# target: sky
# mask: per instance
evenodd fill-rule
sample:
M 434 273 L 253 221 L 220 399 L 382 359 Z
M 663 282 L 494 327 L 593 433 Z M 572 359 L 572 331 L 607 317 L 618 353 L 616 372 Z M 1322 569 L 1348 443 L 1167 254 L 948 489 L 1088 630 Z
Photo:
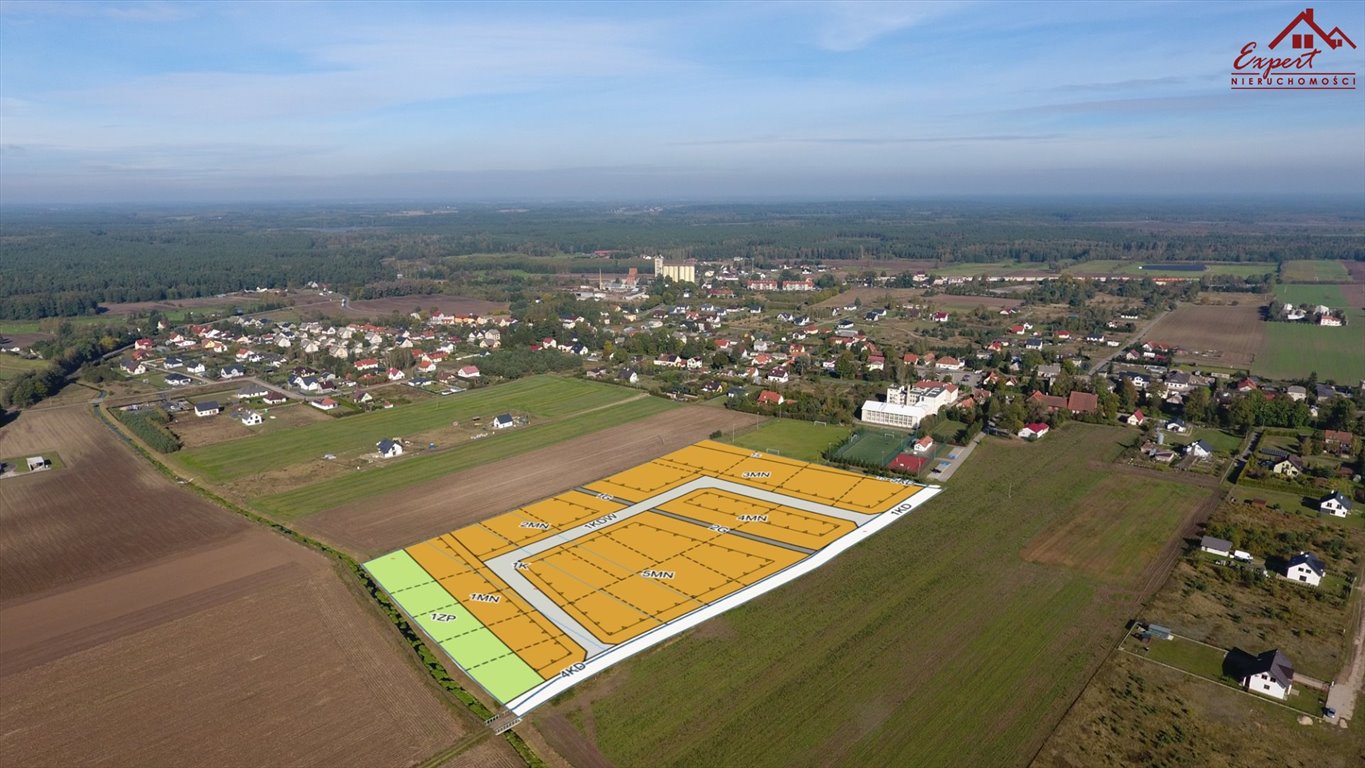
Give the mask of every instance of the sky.
M 938 2 L 587 3 L 99 2 L 0 0 L 0 205 L 38 203 L 341 201 L 542 201 L 828 200 L 988 196 L 1338 196 L 1365 206 L 1365 83 L 1340 91 L 1234 91 L 1230 87 L 1231 64 L 1245 44 L 1257 40 L 1260 50 L 1304 8 L 1303 2 L 1120 3 Z M 1323 29 L 1339 26 L 1359 47 L 1323 51 L 1314 70 L 1365 74 L 1365 2 L 1314 3 Z

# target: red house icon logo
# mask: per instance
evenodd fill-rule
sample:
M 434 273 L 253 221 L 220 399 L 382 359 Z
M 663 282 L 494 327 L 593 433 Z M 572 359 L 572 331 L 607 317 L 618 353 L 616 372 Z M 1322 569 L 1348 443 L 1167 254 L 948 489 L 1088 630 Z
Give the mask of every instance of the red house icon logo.
M 1286 37 L 1290 37 L 1291 48 L 1311 50 L 1316 47 L 1315 43 L 1320 40 L 1334 50 L 1345 44 L 1353 49 L 1357 46 L 1338 26 L 1325 33 L 1315 20 L 1313 8 L 1307 8 L 1291 21 L 1269 44 L 1269 49 L 1276 49 Z
M 1259 52 L 1259 42 L 1254 40 L 1244 44 L 1232 64 L 1231 89 L 1236 90 L 1356 90 L 1358 76 L 1356 71 L 1343 71 L 1352 57 L 1349 53 L 1331 53 L 1345 48 L 1356 49 L 1356 44 L 1338 25 L 1326 32 L 1315 17 L 1314 9 L 1310 7 L 1299 13 Z

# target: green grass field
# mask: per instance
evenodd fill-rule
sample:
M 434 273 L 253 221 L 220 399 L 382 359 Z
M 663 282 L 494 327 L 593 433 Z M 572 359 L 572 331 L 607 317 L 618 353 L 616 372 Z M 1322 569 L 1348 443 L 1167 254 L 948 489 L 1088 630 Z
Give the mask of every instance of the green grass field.
M 1315 370 L 1320 379 L 1356 386 L 1365 375 L 1365 311 L 1351 310 L 1348 315 L 1348 324 L 1342 327 L 1323 327 L 1305 324 L 1272 322 L 1265 324 L 1265 344 L 1253 365 L 1253 373 L 1273 378 L 1285 379 L 1306 377 Z
M 1067 271 L 1082 275 L 1096 274 L 1159 277 L 1191 277 L 1196 279 L 1202 276 L 1227 275 L 1250 277 L 1274 272 L 1277 265 L 1269 262 L 1204 262 L 1206 269 L 1199 271 L 1172 269 L 1164 269 L 1159 267 L 1142 268 L 1146 262 L 1121 260 L 1096 260 L 1075 265 Z
M 1112 473 L 1104 463 L 1116 457 L 1131 434 L 1119 429 L 1072 423 L 1037 445 L 986 440 L 939 497 L 817 571 L 725 614 L 663 647 L 633 658 L 576 688 L 555 706 L 572 723 L 593 722 L 596 744 L 612 764 L 689 766 L 892 765 L 1018 765 L 1028 762 L 1085 684 L 1091 671 L 1117 642 L 1133 606 L 1138 580 L 1107 581 L 1081 567 L 1026 561 L 1021 550 L 1043 532 L 1083 516 L 1114 559 L 1142 557 L 1175 533 L 1173 525 L 1135 526 L 1173 498 L 1168 482 Z M 1122 492 L 1128 502 L 1112 514 L 1096 516 L 1092 502 L 1104 490 Z M 1054 551 L 1059 559 L 1085 558 L 1064 536 Z M 1189 509 L 1192 498 L 1177 491 L 1176 517 Z
M 552 418 L 628 399 L 638 393 L 610 385 L 546 375 L 517 380 L 507 384 L 317 424 L 268 435 L 253 436 L 177 453 L 174 459 L 213 482 L 288 466 L 318 457 L 327 452 L 357 454 L 372 450 L 375 442 L 381 438 L 410 435 L 450 425 L 451 421 L 466 421 L 477 415 L 486 419 L 504 411 L 530 413 L 533 417 Z
M 1350 280 L 1349 272 L 1340 261 L 1332 260 L 1305 260 L 1284 262 L 1280 268 L 1280 279 L 1284 282 L 1335 282 L 1344 283 Z
M 1326 284 L 1301 284 L 1291 285 L 1281 284 L 1276 286 L 1275 293 L 1277 301 L 1285 303 L 1317 305 L 1321 304 L 1337 309 L 1342 309 L 1349 306 L 1343 290 L 1352 287 L 1348 285 Z
M 773 453 L 786 457 L 807 461 L 821 461 L 822 451 L 845 440 L 852 431 L 852 427 L 837 425 L 818 425 L 812 422 L 789 419 L 773 419 L 753 430 L 737 437 L 732 444 L 754 450 Z
M 1242 438 L 1237 435 L 1228 433 L 1221 430 L 1210 428 L 1196 428 L 1191 436 L 1195 440 L 1203 440 L 1212 447 L 1215 452 L 1232 455 L 1241 447 Z
M 404 457 L 366 470 L 253 500 L 252 504 L 262 511 L 282 519 L 293 519 L 334 507 L 347 502 L 394 491 L 447 474 L 492 462 L 542 447 L 656 414 L 677 406 L 673 402 L 657 398 L 643 398 L 611 407 L 571 416 L 538 426 L 533 425 L 508 431 L 441 451 Z
M 50 361 L 39 359 L 30 360 L 11 354 L 0 354 L 0 381 L 13 378 L 27 371 L 40 369 L 48 365 Z
M 907 438 L 906 433 L 886 432 L 875 430 L 863 430 L 853 435 L 848 442 L 839 448 L 835 455 L 838 459 L 875 464 L 883 467 L 899 453 Z

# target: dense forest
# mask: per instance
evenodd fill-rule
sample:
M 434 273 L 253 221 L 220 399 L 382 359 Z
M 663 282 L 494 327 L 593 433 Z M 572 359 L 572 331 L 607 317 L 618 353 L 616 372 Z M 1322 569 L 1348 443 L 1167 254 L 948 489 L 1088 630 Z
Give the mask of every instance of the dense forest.
M 208 296 L 255 288 L 301 287 L 312 280 L 359 298 L 521 284 L 538 276 L 623 271 L 644 252 L 708 260 L 746 259 L 761 267 L 797 261 L 862 260 L 865 264 L 902 259 L 937 263 L 1010 261 L 1056 267 L 1098 259 L 1161 261 L 1279 261 L 1310 258 L 1365 260 L 1361 212 L 1348 209 L 1287 210 L 1283 205 L 1226 207 L 1150 204 L 1126 206 L 1073 203 L 1049 206 L 976 203 L 904 203 L 683 206 L 643 209 L 571 206 L 507 209 L 485 206 L 419 211 L 370 206 L 139 210 L 99 209 L 6 209 L 0 220 L 0 320 L 95 314 L 99 304 Z

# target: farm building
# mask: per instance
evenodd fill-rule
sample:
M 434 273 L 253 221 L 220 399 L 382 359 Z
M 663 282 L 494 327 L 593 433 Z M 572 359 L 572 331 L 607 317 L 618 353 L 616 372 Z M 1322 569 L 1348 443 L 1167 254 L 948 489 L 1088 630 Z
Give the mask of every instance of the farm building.
M 509 414 L 501 414 L 494 417 L 492 424 L 493 429 L 503 429 L 510 428 L 515 426 L 515 419 Z
M 1292 581 L 1301 582 L 1315 587 L 1319 585 L 1325 573 L 1325 563 L 1311 552 L 1301 552 L 1288 560 L 1286 565 L 1285 576 Z
M 1320 511 L 1338 517 L 1348 517 L 1353 505 L 1352 501 L 1338 491 L 1335 491 L 1319 500 L 1318 506 Z
M 259 412 L 253 411 L 247 411 L 241 415 L 240 420 L 244 426 L 255 426 L 263 424 L 263 417 Z
M 26 458 L 26 464 L 28 471 L 35 471 L 44 470 L 50 468 L 50 461 L 42 456 L 36 456 Z
M 1200 543 L 1200 549 L 1201 551 L 1225 557 L 1230 556 L 1233 546 L 1233 542 L 1210 536 L 1202 536 Z
M 1240 681 L 1249 691 L 1281 700 L 1286 699 L 1291 692 L 1294 673 L 1293 663 L 1279 650 L 1269 650 L 1255 657 L 1253 661 L 1243 669 L 1244 675 Z
M 1172 630 L 1164 626 L 1155 624 L 1149 624 L 1146 630 L 1151 637 L 1164 640 L 1172 640 L 1174 637 Z
M 402 445 L 398 441 L 385 439 L 378 442 L 377 447 L 379 455 L 383 458 L 393 458 L 402 455 L 403 451 Z
M 218 414 L 221 409 L 219 405 L 216 401 L 207 401 L 195 404 L 194 408 L 196 417 L 203 417 L 212 416 Z

